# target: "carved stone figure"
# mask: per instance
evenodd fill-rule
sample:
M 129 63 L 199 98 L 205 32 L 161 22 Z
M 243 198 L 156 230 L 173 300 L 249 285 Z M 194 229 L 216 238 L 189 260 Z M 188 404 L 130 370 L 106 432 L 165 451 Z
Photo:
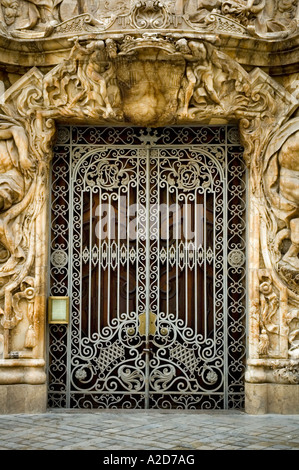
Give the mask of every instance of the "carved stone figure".
M 71 104 L 74 105 L 85 95 L 87 100 L 93 100 L 97 101 L 97 97 L 101 97 L 105 108 L 106 108 L 105 117 L 114 114 L 107 93 L 107 83 L 112 76 L 113 73 L 110 66 L 106 69 L 106 65 L 105 63 L 104 68 L 102 63 L 105 58 L 105 45 L 104 41 L 98 41 L 92 42 L 83 47 L 76 41 L 70 55 L 70 59 L 79 59 L 79 67 L 78 73 L 84 86 L 84 82 L 89 85 L 88 89 L 83 86 L 82 92 L 72 98 Z M 87 58 L 82 63 L 80 58 Z
M 19 29 L 32 29 L 37 23 L 39 18 L 39 14 L 37 8 L 33 4 L 28 1 L 22 0 L 1 0 L 1 9 L 2 15 L 5 25 L 9 30 L 12 29 L 16 30 Z
M 60 13 L 59 11 L 60 5 L 63 0 L 27 0 L 34 5 L 35 5 L 38 10 L 40 17 L 40 22 L 47 27 L 52 27 L 60 22 Z
M 2 0 L 1 3 L 1 8 L 5 22 L 7 26 L 11 26 L 16 20 L 16 19 L 19 15 L 19 10 L 20 6 L 18 0 Z
M 2 16 L 2 22 L 4 26 L 0 26 L 2 33 L 18 37 L 42 37 L 57 33 L 73 31 L 80 32 L 90 32 L 124 30 L 149 30 L 181 28 L 185 29 L 206 30 L 214 32 L 234 32 L 247 36 L 282 38 L 294 33 L 297 27 L 298 7 L 298 0 L 231 0 L 154 0 L 149 2 L 116 0 L 103 2 L 98 2 L 94 0 L 52 0 L 1 0 Z M 18 31 L 24 30 L 23 35 Z
M 267 37 L 267 35 L 278 37 L 283 37 L 295 31 L 297 24 L 296 20 L 298 4 L 297 0 L 269 0 L 271 1 L 261 0 L 188 0 L 185 6 L 185 12 L 190 22 L 204 26 L 208 26 L 214 20 L 211 15 L 217 14 L 235 21 L 246 27 L 250 34 L 262 37 Z
M 269 353 L 271 344 L 270 339 L 271 334 L 278 334 L 278 327 L 276 323 L 277 320 L 276 315 L 278 309 L 279 301 L 278 297 L 274 291 L 273 285 L 272 278 L 270 274 L 267 270 L 260 270 L 259 275 L 259 279 L 260 283 L 259 287 L 260 295 L 260 326 L 261 330 L 260 335 L 258 351 L 261 356 L 267 356 Z
M 0 268 L 0 274 L 10 272 L 16 265 L 21 260 L 25 257 L 22 247 L 22 219 L 24 219 L 25 209 L 33 195 L 31 191 L 27 193 L 31 181 L 30 172 L 33 168 L 33 164 L 29 157 L 29 153 L 28 140 L 24 130 L 18 123 L 12 121 L 0 123 L 0 240 L 2 247 L 7 254 L 7 261 Z
M 273 34 L 277 37 L 284 36 L 284 32 L 289 31 L 293 31 L 297 24 L 295 20 L 297 9 L 297 0 L 274 0 L 270 1 L 262 0 L 224 0 L 222 4 L 221 12 L 226 15 L 229 15 L 241 22 L 253 35 L 264 36 L 268 34 L 268 33 Z
M 212 111 L 215 116 L 222 114 L 227 115 L 232 114 L 248 104 L 249 94 L 250 90 L 249 77 L 245 74 L 240 69 L 235 67 L 229 57 L 222 54 L 209 44 L 196 41 L 186 41 L 180 40 L 176 42 L 176 47 L 186 60 L 186 71 L 179 94 L 179 108 L 178 115 L 180 119 L 194 119 L 194 116 Z
M 198 23 L 204 23 L 206 19 L 207 15 L 215 9 L 220 11 L 222 4 L 222 0 L 185 0 L 184 12 L 188 17 L 191 22 Z
M 55 25 L 56 25 L 61 21 L 60 10 L 60 5 L 63 0 L 1 0 L 0 17 L 5 29 L 14 36 L 19 37 L 18 31 L 27 31 L 27 37 L 40 37 L 51 34 Z M 31 30 L 35 30 L 34 34 Z
M 62 67 L 60 73 L 58 81 L 56 74 L 50 73 L 45 79 L 44 94 L 45 102 L 48 106 L 63 107 L 68 101 L 68 106 L 71 111 L 78 105 L 80 109 L 79 114 L 83 113 L 87 116 L 97 117 L 102 115 L 105 118 L 115 118 L 117 113 L 112 107 L 118 108 L 120 99 L 119 89 L 115 81 L 115 71 L 113 63 L 108 61 L 106 46 L 104 41 L 93 41 L 84 46 L 82 46 L 77 39 L 71 51 L 67 67 Z M 113 55 L 114 51 L 113 44 L 109 43 L 109 54 Z M 70 83 L 74 83 L 71 88 L 67 89 Z
M 180 117 L 188 116 L 188 109 L 191 98 L 199 105 L 206 104 L 210 101 L 217 105 L 221 105 L 219 97 L 215 89 L 214 82 L 213 64 L 210 58 L 208 58 L 208 53 L 204 44 L 196 41 L 190 41 L 188 44 L 189 49 L 196 61 L 196 62 L 187 64 L 185 78 L 179 96 L 180 105 L 178 113 Z
M 280 169 L 279 182 L 279 186 L 281 198 L 287 205 L 286 221 L 289 226 L 291 243 L 290 247 L 283 257 L 283 261 L 299 271 L 299 260 L 298 256 L 299 252 L 299 157 L 299 132 L 295 132 L 283 145 L 278 156 L 278 162 Z
M 275 217 L 273 228 L 275 239 L 274 249 L 278 258 L 278 262 L 286 268 L 292 271 L 299 272 L 299 260 L 298 256 L 299 252 L 299 166 L 298 162 L 299 148 L 299 130 L 288 137 L 279 150 L 270 159 L 266 168 L 265 175 L 266 193 L 271 203 L 271 209 Z
M 286 30 L 290 29 L 292 25 L 295 25 L 294 19 L 296 19 L 298 6 L 298 0 L 277 0 L 274 2 L 272 2 L 272 8 L 267 10 L 265 7 L 268 18 L 265 19 L 265 23 L 268 31 L 272 32 Z

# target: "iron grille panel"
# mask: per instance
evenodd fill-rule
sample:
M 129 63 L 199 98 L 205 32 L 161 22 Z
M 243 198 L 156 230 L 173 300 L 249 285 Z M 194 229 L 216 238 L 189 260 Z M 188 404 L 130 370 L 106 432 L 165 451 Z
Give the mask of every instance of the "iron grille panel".
M 223 409 L 243 408 L 246 343 L 246 198 L 245 167 L 237 128 L 232 126 L 177 127 L 153 129 L 117 127 L 60 126 L 54 150 L 52 173 L 49 295 L 69 295 L 71 299 L 71 320 L 69 325 L 50 325 L 48 339 L 49 362 L 48 375 L 50 407 L 97 408 L 200 408 Z M 99 237 L 99 213 L 105 204 L 109 221 L 113 212 L 117 224 L 112 238 Z M 178 234 L 179 218 L 185 205 L 189 207 L 182 222 L 189 221 L 196 235 Z M 133 221 L 138 237 L 129 237 L 126 229 Z M 137 208 L 132 218 L 128 212 L 133 203 Z M 164 218 L 157 208 L 165 207 Z M 125 217 L 126 227 L 121 226 Z

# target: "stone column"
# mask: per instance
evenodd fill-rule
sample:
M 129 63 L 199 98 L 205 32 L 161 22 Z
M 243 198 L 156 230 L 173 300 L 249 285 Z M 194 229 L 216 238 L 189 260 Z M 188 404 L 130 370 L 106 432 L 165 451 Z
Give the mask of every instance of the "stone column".
M 21 79 L 18 87 L 11 90 L 3 106 L 8 114 L 0 116 L 0 249 L 1 256 L 0 263 L 0 413 L 28 413 L 45 412 L 47 404 L 45 333 L 46 318 L 48 227 L 48 189 L 50 155 L 48 143 L 55 130 L 41 118 L 38 113 L 32 113 L 31 107 L 34 103 L 27 99 L 34 89 L 35 97 L 40 98 L 41 76 L 35 68 L 32 74 Z
M 268 146 L 264 156 L 260 184 L 260 193 L 250 195 L 250 201 L 249 286 L 250 305 L 249 318 L 249 354 L 247 362 L 246 385 L 246 411 L 253 414 L 272 413 L 292 414 L 299 413 L 299 259 L 298 229 L 299 197 L 299 120 L 295 119 L 290 121 L 275 134 Z
M 5 310 L 1 312 L 1 330 L 2 348 L 0 358 L 0 414 L 17 413 L 30 413 L 45 412 L 47 405 L 47 392 L 45 367 L 46 363 L 45 342 L 46 307 L 47 237 L 48 218 L 47 211 L 47 197 L 43 201 L 41 211 L 36 207 L 43 198 L 43 194 L 39 193 L 42 187 L 38 184 L 34 195 L 36 214 L 32 213 L 33 206 L 24 209 L 25 213 L 35 221 L 30 224 L 30 241 L 27 247 L 32 258 L 26 269 L 26 274 L 20 272 L 20 283 L 15 281 L 4 290 L 4 305 Z M 21 229 L 27 232 L 26 222 L 28 222 L 25 215 Z M 17 236 L 14 226 L 13 233 Z

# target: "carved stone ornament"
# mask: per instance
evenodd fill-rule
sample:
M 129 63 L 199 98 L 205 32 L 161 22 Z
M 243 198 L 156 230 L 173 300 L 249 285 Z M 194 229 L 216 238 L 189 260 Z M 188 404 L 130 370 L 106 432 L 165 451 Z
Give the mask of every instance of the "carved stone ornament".
M 264 217 L 267 229 L 267 247 L 269 254 L 269 260 L 276 274 L 276 278 L 280 280 L 290 291 L 290 295 L 299 302 L 299 241 L 298 237 L 299 227 L 299 199 L 298 188 L 299 178 L 298 153 L 299 119 L 297 118 L 290 121 L 285 125 L 274 135 L 266 153 L 264 163 L 262 184 L 266 202 Z
M 32 38 L 58 36 L 71 33 L 125 32 L 152 30 L 189 31 L 223 34 L 230 34 L 242 37 L 252 37 L 276 39 L 289 37 L 295 34 L 297 30 L 298 12 L 298 0 L 163 0 L 156 0 L 146 1 L 138 0 L 124 1 L 114 0 L 102 2 L 95 2 L 91 0 L 72 1 L 68 0 L 0 0 L 0 8 L 1 30 L 3 35 L 18 38 Z
M 299 384 L 299 369 L 298 365 L 292 365 L 282 368 L 275 368 L 273 374 L 278 383 L 295 384 Z

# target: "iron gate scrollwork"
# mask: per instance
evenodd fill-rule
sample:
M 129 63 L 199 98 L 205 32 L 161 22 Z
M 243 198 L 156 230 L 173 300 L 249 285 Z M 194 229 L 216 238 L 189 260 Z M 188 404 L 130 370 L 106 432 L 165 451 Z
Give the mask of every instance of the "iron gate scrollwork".
M 69 325 L 49 325 L 49 407 L 97 408 L 242 408 L 244 400 L 246 267 L 245 210 L 245 169 L 237 129 L 232 126 L 179 127 L 152 129 L 121 127 L 112 128 L 100 127 L 69 126 L 59 127 L 52 168 L 50 271 L 49 281 L 50 295 L 69 295 L 71 300 L 71 320 Z

